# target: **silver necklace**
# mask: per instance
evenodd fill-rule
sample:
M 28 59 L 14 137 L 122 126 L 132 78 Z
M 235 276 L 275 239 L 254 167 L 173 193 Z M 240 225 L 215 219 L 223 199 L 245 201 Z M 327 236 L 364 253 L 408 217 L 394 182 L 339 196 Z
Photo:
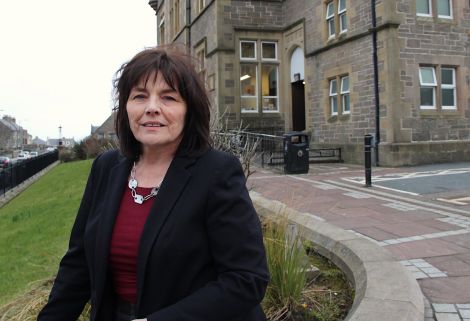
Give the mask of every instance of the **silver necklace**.
M 149 195 L 144 196 L 137 193 L 136 190 L 138 183 L 137 179 L 135 177 L 136 165 L 135 160 L 131 171 L 130 180 L 129 178 L 128 186 L 131 191 L 131 194 L 133 198 L 135 203 L 139 204 L 143 204 L 143 202 L 157 195 L 160 188 L 161 183 L 155 187 L 153 187 Z

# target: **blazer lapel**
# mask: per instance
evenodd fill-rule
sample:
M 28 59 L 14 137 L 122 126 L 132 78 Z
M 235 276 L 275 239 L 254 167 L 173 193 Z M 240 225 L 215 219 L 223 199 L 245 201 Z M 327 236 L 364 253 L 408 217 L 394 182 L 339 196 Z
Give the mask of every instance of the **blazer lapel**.
M 106 190 L 101 191 L 105 200 L 103 204 L 103 210 L 99 219 L 97 231 L 95 250 L 95 260 L 94 264 L 97 301 L 97 306 L 99 306 L 104 290 L 108 272 L 108 262 L 111 237 L 123 193 L 126 186 L 131 165 L 130 161 L 124 158 L 115 166 L 110 171 L 106 186 Z
M 145 277 L 147 261 L 151 250 L 164 224 L 174 205 L 187 183 L 191 175 L 186 168 L 193 163 L 195 159 L 183 157 L 175 157 L 169 168 L 159 191 L 155 199 L 148 217 L 140 240 L 140 244 L 137 262 L 137 289 L 138 293 L 137 302 L 137 311 L 138 311 L 141 299 L 143 284 Z

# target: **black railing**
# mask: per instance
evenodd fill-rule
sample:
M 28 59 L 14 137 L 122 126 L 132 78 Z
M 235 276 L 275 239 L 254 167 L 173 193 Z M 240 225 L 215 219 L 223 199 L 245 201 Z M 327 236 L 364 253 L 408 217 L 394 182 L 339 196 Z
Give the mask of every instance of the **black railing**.
M 44 154 L 40 155 L 36 157 L 19 161 L 3 169 L 0 169 L 0 193 L 5 194 L 9 190 L 17 186 L 26 180 L 39 172 L 51 164 L 58 160 L 58 151 L 54 151 Z
M 241 146 L 252 146 L 255 144 L 256 148 L 253 154 L 253 162 L 258 165 L 264 168 L 269 168 L 276 171 L 284 172 L 285 159 L 284 154 L 284 136 L 257 133 L 244 131 L 234 131 L 229 134 L 233 136 L 232 140 L 239 142 Z M 342 162 L 341 148 L 314 148 L 309 150 L 309 163 L 329 163 Z

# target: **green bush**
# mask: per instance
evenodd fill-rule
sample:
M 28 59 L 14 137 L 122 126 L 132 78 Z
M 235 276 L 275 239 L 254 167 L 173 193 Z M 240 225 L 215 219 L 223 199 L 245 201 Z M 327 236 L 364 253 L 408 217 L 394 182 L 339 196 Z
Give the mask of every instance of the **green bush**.
M 84 148 L 85 146 L 85 144 L 83 140 L 81 142 L 75 145 L 74 144 L 73 150 L 76 159 L 79 160 L 83 160 L 87 159 L 87 155 Z

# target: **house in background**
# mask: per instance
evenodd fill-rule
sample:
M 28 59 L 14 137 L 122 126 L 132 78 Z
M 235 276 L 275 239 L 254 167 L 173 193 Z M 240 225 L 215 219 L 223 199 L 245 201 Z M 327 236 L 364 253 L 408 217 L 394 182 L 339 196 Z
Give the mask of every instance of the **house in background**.
M 91 136 L 98 139 L 103 139 L 116 140 L 117 138 L 114 127 L 116 112 L 114 112 L 99 126 L 95 126 L 91 125 Z
M 31 137 L 26 130 L 16 123 L 16 119 L 13 117 L 5 115 L 0 120 L 0 148 L 6 150 L 22 149 L 23 146 L 29 144 L 31 141 Z
M 75 138 L 67 138 L 64 137 L 60 138 L 47 138 L 46 145 L 52 147 L 59 147 L 60 145 L 60 143 L 62 143 L 61 146 L 68 148 L 69 148 L 73 147 L 76 143 L 74 139 Z
M 223 115 L 234 128 L 241 123 L 251 131 L 277 133 L 295 130 L 309 132 L 311 148 L 342 147 L 342 157 L 349 162 L 363 163 L 364 134 L 374 134 L 379 164 L 394 166 L 453 161 L 464 161 L 470 159 L 470 117 L 469 100 L 470 58 L 469 54 L 470 6 L 469 1 L 451 0 L 309 0 L 248 1 L 226 0 L 152 0 L 148 3 L 156 11 L 157 23 L 156 28 L 158 43 L 182 43 L 188 46 L 197 61 L 197 68 L 206 83 L 213 102 L 214 115 Z

